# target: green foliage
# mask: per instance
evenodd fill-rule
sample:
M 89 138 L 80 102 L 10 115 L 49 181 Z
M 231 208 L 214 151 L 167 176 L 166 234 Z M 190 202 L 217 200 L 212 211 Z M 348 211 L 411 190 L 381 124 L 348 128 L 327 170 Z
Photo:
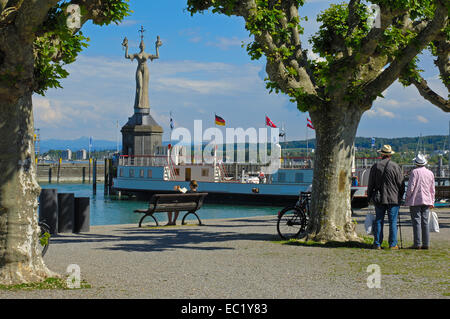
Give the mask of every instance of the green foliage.
M 35 59 L 35 68 L 34 75 L 35 83 L 34 92 L 43 95 L 50 88 L 61 88 L 60 80 L 66 78 L 69 74 L 63 66 L 74 62 L 81 51 L 88 46 L 89 38 L 84 37 L 81 31 L 75 32 L 67 27 L 67 17 L 65 10 L 69 3 L 62 2 L 50 9 L 46 20 L 41 27 L 34 43 Z M 99 13 L 101 17 L 94 20 L 94 24 L 103 25 L 113 23 L 119 23 L 123 18 L 129 14 L 128 0 L 110 0 L 101 12 Z M 81 11 L 82 16 L 88 14 L 82 6 Z
M 63 290 L 72 290 L 72 288 L 69 288 L 65 279 L 59 278 L 48 278 L 41 282 L 28 283 L 13 285 L 0 285 L 0 290 L 13 291 L 18 291 L 18 290 L 22 291 L 43 290 L 56 290 L 54 289 Z M 89 289 L 93 287 L 85 281 L 80 282 L 80 289 Z
M 403 27 L 405 13 L 415 22 L 432 19 L 434 15 L 435 5 L 433 0 L 372 0 L 367 2 L 356 2 L 350 10 L 348 1 L 337 4 L 330 4 L 330 7 L 319 14 L 316 20 L 321 23 L 317 33 L 310 38 L 314 53 L 318 54 L 323 60 L 308 60 L 307 66 L 312 72 L 319 99 L 325 102 L 333 101 L 337 95 L 348 101 L 365 99 L 365 86 L 394 59 L 400 57 L 406 47 L 416 41 L 418 33 Z M 304 61 L 299 61 L 297 56 L 299 48 L 293 44 L 293 32 L 304 33 L 300 24 L 302 19 L 296 18 L 289 20 L 286 8 L 294 2 L 300 8 L 305 1 L 255 0 L 256 8 L 245 16 L 246 28 L 256 39 L 247 45 L 246 50 L 250 57 L 255 60 L 259 59 L 264 55 L 269 62 L 283 62 L 285 66 L 282 77 L 287 76 L 297 80 L 299 75 L 290 62 L 295 59 L 300 65 L 304 65 Z M 366 56 L 362 46 L 368 42 L 371 29 L 370 23 L 371 13 L 368 6 L 369 3 L 381 5 L 395 16 L 392 23 L 375 43 L 376 48 L 370 53 L 371 57 Z M 242 15 L 243 4 L 236 0 L 188 0 L 188 10 L 192 15 L 212 8 L 212 12 L 230 15 Z M 296 102 L 300 111 L 313 111 L 316 106 L 309 95 L 300 88 L 291 88 L 276 82 L 280 80 L 266 78 L 266 88 L 271 92 L 278 93 L 282 92 L 290 96 L 292 101 Z M 412 79 L 419 79 L 419 72 L 416 57 L 401 71 L 400 80 L 403 85 L 410 85 Z M 268 47 L 267 41 L 261 40 L 268 37 L 273 41 L 274 47 Z M 450 30 L 447 24 L 445 31 L 450 39 Z M 375 98 L 381 95 L 381 91 L 369 96 Z M 444 83 L 448 83 L 450 79 L 443 78 Z
M 103 10 L 101 12 L 102 19 L 94 19 L 93 23 L 101 26 L 108 25 L 112 23 L 118 24 L 131 12 L 128 4 L 129 0 L 109 0 L 104 6 Z
M 371 0 L 372 3 L 380 5 L 393 9 L 393 10 L 408 11 L 411 19 L 414 20 L 416 19 L 431 18 L 434 16 L 434 12 L 435 6 L 433 0 Z
M 329 61 L 331 61 L 346 48 L 359 49 L 360 47 L 361 41 L 369 32 L 368 20 L 369 14 L 367 10 L 367 6 L 361 3 L 356 5 L 354 14 L 356 19 L 359 22 L 351 30 L 347 22 L 349 18 L 349 11 L 347 3 L 343 3 L 341 4 L 331 4 L 329 8 L 324 11 L 318 16 L 317 21 L 322 23 L 318 31 L 310 40 L 311 44 L 313 44 L 313 51 Z
M 437 152 L 447 150 L 448 148 L 448 136 L 442 135 L 437 136 L 412 137 L 392 138 L 386 138 L 376 137 L 375 147 L 372 149 L 371 142 L 371 138 L 363 137 L 356 137 L 355 142 L 355 147 L 357 148 L 356 157 L 379 157 L 377 150 L 381 148 L 383 145 L 388 144 L 392 146 L 396 153 L 393 156 L 393 160 L 400 164 L 411 164 L 414 157 L 415 157 L 417 149 L 430 156 L 428 160 L 430 165 L 437 165 L 441 156 L 444 164 L 445 166 L 448 162 L 448 155 L 440 156 Z M 281 142 L 283 153 L 283 155 L 296 156 L 305 156 L 307 144 L 305 139 L 302 141 L 297 141 Z M 316 148 L 316 139 L 309 139 L 308 144 L 309 148 L 312 149 Z
M 45 246 L 49 244 L 49 240 L 51 236 L 48 232 L 45 232 L 39 239 L 41 246 Z
M 418 68 L 417 63 L 419 60 L 416 56 L 408 65 L 407 67 L 403 69 L 401 73 L 399 78 L 399 82 L 404 86 L 408 86 L 413 82 L 410 80 L 420 81 L 420 72 L 424 71 Z
M 88 38 L 85 38 L 81 32 L 75 35 L 73 35 L 71 30 L 67 26 L 67 18 L 64 12 L 64 5 L 58 5 L 50 9 L 47 19 L 40 30 L 42 35 L 38 36 L 34 42 L 35 58 L 35 92 L 44 96 L 46 90 L 50 88 L 61 88 L 60 80 L 66 78 L 69 74 L 63 67 L 64 65 L 75 62 L 77 56 L 83 49 L 87 47 Z

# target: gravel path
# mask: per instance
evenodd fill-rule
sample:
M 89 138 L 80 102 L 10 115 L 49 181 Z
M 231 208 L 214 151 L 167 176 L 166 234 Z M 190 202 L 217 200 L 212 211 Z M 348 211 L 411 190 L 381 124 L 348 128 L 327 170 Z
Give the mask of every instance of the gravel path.
M 0 291 L 0 298 L 191 298 L 386 298 L 449 298 L 450 209 L 439 209 L 441 232 L 431 234 L 432 249 L 428 251 L 418 251 L 406 249 L 394 251 L 339 247 L 335 248 L 313 246 L 280 244 L 276 229 L 276 216 L 218 220 L 203 220 L 206 226 L 178 226 L 153 229 L 141 229 L 134 225 L 94 226 L 88 234 L 64 234 L 54 237 L 45 260 L 51 270 L 64 274 L 69 263 L 80 265 L 82 279 L 91 284 L 92 288 L 73 290 Z M 367 266 L 375 263 L 381 267 L 381 288 L 367 288 Z M 402 234 L 404 247 L 411 246 L 412 232 L 407 211 L 402 209 Z M 355 211 L 358 232 L 364 234 L 364 217 L 368 210 Z M 436 273 L 429 275 L 428 268 L 433 268 Z M 385 225 L 385 238 L 389 231 Z

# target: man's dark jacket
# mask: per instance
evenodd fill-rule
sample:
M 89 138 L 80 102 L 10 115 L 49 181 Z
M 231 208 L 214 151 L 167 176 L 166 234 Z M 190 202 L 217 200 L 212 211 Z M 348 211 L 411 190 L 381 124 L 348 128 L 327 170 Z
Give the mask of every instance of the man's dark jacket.
M 382 190 L 382 200 L 381 204 L 386 204 L 399 205 L 405 192 L 405 182 L 403 173 L 399 165 L 388 158 L 386 158 L 372 166 L 370 172 L 367 193 L 369 201 L 377 188 Z M 389 161 L 389 163 L 384 174 L 384 180 L 383 177 L 383 171 Z

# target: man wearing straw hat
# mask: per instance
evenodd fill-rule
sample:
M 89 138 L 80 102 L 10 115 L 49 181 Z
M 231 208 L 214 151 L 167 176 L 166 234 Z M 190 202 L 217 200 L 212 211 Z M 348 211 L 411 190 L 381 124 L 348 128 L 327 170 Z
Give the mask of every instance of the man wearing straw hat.
M 374 204 L 376 216 L 373 229 L 374 237 L 374 249 L 381 249 L 381 245 L 383 241 L 383 234 L 384 218 L 386 213 L 388 214 L 389 226 L 389 247 L 392 249 L 398 249 L 397 242 L 397 219 L 401 201 L 405 191 L 405 185 L 403 173 L 399 165 L 391 160 L 391 156 L 395 153 L 392 149 L 390 145 L 384 145 L 378 152 L 382 155 L 382 160 L 372 166 L 370 172 L 367 192 L 369 200 Z
M 429 249 L 429 232 L 428 223 L 429 209 L 434 207 L 435 197 L 435 180 L 433 172 L 426 168 L 427 160 L 422 154 L 418 154 L 414 161 L 416 168 L 411 171 L 408 182 L 408 188 L 406 194 L 405 205 L 410 207 L 411 218 L 413 229 L 414 245 L 410 248 L 417 249 Z

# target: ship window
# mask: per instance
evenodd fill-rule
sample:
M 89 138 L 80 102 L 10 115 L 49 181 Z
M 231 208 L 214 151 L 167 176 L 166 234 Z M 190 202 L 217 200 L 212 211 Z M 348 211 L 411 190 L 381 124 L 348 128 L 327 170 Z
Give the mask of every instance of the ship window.
M 175 171 L 175 175 L 178 176 L 180 175 L 180 169 L 179 168 L 175 168 L 174 171 Z
M 302 173 L 296 173 L 295 176 L 295 182 L 298 183 L 303 183 L 304 181 L 304 174 Z
M 281 182 L 286 182 L 286 174 L 284 173 L 280 173 L 282 172 L 278 173 L 278 181 Z
M 152 171 L 153 170 L 149 169 L 147 171 L 147 176 L 148 178 L 152 178 Z
M 119 176 L 122 177 L 123 177 L 123 168 L 120 168 L 119 172 Z
M 202 169 L 202 177 L 208 177 L 209 175 L 209 169 Z
M 144 176 L 144 169 L 140 169 L 139 175 L 142 179 Z
M 129 177 L 134 177 L 134 169 L 130 169 L 129 172 Z

